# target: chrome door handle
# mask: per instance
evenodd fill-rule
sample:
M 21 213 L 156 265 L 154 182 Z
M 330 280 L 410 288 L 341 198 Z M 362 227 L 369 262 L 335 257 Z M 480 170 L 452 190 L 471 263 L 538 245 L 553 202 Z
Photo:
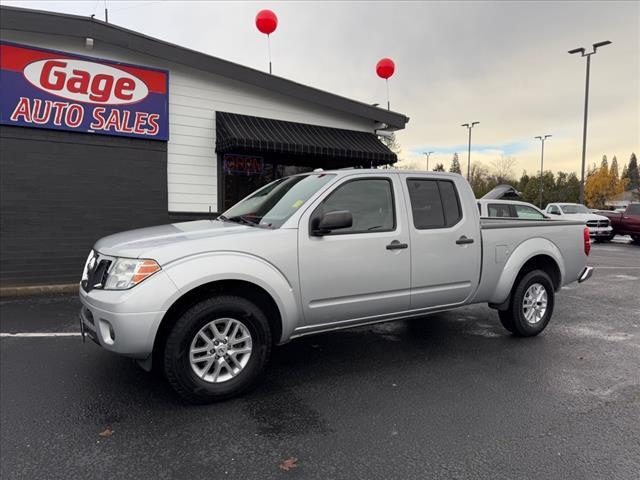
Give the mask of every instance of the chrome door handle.
M 397 240 L 395 240 L 386 246 L 387 251 L 388 250 L 393 250 L 404 249 L 408 248 L 408 244 L 404 243 L 401 243 Z
M 474 243 L 474 239 L 470 238 L 467 238 L 467 237 L 463 235 L 456 241 L 456 244 L 461 245 L 466 244 L 470 244 Z

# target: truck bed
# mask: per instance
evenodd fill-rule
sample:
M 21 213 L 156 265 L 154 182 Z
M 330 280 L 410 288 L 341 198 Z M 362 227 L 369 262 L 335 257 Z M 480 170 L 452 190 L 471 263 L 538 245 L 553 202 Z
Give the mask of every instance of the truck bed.
M 480 225 L 483 230 L 493 229 L 516 228 L 539 227 L 578 225 L 584 226 L 584 222 L 569 220 L 557 220 L 553 219 L 537 220 L 502 218 L 490 218 L 484 217 L 480 219 Z
M 480 285 L 474 298 L 475 302 L 486 302 L 499 304 L 507 299 L 510 287 L 502 284 L 505 278 L 510 278 L 511 270 L 518 269 L 529 256 L 542 255 L 552 256 L 560 268 L 560 283 L 558 287 L 576 280 L 584 263 L 584 223 L 580 221 L 546 219 L 547 220 L 506 219 L 502 218 L 480 218 L 482 244 L 482 268 Z M 525 254 L 527 258 L 519 258 Z

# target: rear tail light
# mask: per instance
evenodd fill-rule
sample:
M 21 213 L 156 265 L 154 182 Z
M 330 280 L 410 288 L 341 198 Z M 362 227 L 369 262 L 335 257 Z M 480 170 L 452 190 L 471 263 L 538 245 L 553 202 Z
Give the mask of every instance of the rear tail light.
M 590 234 L 589 229 L 585 227 L 583 231 L 584 247 L 584 251 L 586 256 L 589 256 L 591 248 L 590 238 Z

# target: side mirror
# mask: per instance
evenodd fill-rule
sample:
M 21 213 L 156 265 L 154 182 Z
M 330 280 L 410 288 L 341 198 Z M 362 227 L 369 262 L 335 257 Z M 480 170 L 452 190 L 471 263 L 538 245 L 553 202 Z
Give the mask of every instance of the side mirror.
M 344 209 L 344 211 L 334 211 L 325 213 L 319 218 L 312 219 L 311 234 L 315 236 L 321 236 L 329 233 L 334 230 L 346 228 L 350 228 L 353 223 L 352 213 Z

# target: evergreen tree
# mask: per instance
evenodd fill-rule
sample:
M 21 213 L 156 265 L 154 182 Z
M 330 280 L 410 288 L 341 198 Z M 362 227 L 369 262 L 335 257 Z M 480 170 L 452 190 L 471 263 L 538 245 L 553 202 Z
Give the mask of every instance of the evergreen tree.
M 567 184 L 566 188 L 563 192 L 559 192 L 563 199 L 563 201 L 574 203 L 578 203 L 579 200 L 580 182 L 578 179 L 576 174 L 573 172 L 569 174 L 567 180 Z
M 620 178 L 624 180 L 624 179 L 628 179 L 628 166 L 625 164 L 623 167 L 622 174 L 621 172 Z
M 615 179 L 616 182 L 618 182 L 620 178 L 619 176 L 618 163 L 615 154 L 612 160 L 609 172 L 611 176 Z
M 461 174 L 461 170 L 458 153 L 456 151 L 453 156 L 452 162 L 450 168 L 449 172 Z
M 524 169 L 522 175 L 517 185 L 517 190 L 521 192 L 524 192 L 530 180 L 530 178 L 527 173 Z
M 607 157 L 606 155 L 603 155 L 600 168 L 601 169 L 601 173 L 608 175 L 609 173 L 609 171 Z
M 640 188 L 640 173 L 638 167 L 637 159 L 635 153 L 632 152 L 627 171 L 627 177 L 629 181 L 627 185 L 627 189 L 630 190 Z

